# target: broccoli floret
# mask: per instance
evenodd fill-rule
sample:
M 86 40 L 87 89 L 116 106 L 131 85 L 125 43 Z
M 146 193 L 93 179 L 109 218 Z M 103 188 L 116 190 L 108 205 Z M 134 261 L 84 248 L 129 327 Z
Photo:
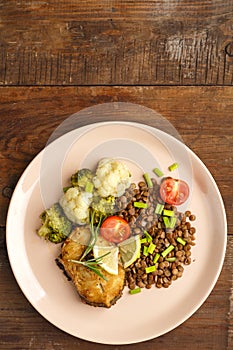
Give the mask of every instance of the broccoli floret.
M 45 210 L 40 216 L 41 222 L 42 220 L 42 225 L 38 231 L 37 230 L 38 235 L 54 243 L 60 243 L 65 240 L 72 230 L 72 224 L 70 220 L 66 217 L 59 203 L 55 203 L 51 208 Z
M 101 218 L 112 215 L 114 211 L 115 205 L 115 200 L 114 196 L 109 196 L 105 198 L 102 198 L 97 196 L 96 198 L 95 196 L 91 205 L 93 211 L 94 209 L 95 213 L 95 221 Z
M 76 173 L 71 176 L 71 185 L 74 187 L 80 187 L 80 188 L 85 190 L 86 188 L 86 186 L 88 186 L 93 183 L 93 178 L 94 176 L 90 169 L 83 168 L 83 169 L 78 170 Z

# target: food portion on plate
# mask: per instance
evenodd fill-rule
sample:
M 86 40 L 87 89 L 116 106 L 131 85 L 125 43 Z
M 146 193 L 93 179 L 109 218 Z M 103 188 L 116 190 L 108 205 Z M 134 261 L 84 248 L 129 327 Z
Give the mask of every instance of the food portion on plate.
M 185 202 L 189 196 L 189 186 L 185 181 L 164 176 L 160 169 L 153 169 L 156 178 L 149 177 L 148 173 L 142 174 L 142 178 L 137 185 L 131 181 L 131 174 L 124 162 L 116 159 L 105 158 L 100 160 L 94 172 L 89 169 L 81 169 L 71 176 L 69 186 L 63 189 L 64 193 L 52 207 L 45 210 L 40 216 L 42 224 L 37 231 L 38 235 L 53 243 L 61 243 L 61 252 L 55 261 L 73 283 L 82 301 L 93 306 L 111 307 L 122 295 L 124 287 L 128 286 L 130 294 L 137 294 L 142 288 L 161 287 L 168 288 L 174 280 L 182 276 L 185 265 L 189 265 L 191 261 L 191 249 L 195 242 L 195 229 L 190 223 L 195 220 L 195 216 L 188 210 L 184 213 L 179 212 L 177 207 Z M 175 163 L 169 166 L 168 171 L 172 173 L 179 165 Z
M 63 269 L 68 279 L 71 279 L 82 301 L 90 305 L 95 306 L 109 307 L 114 304 L 121 297 L 125 282 L 125 269 L 119 264 L 117 269 L 117 273 L 111 273 L 115 271 L 108 272 L 103 267 L 101 270 L 101 277 L 96 269 L 98 269 L 97 264 L 101 262 L 101 256 L 99 260 L 98 257 L 94 259 L 90 254 L 85 261 L 82 257 L 91 238 L 91 232 L 88 226 L 77 226 L 63 244 L 61 250 L 61 254 L 56 263 Z M 111 254 L 114 254 L 118 266 L 118 251 L 113 252 L 112 245 L 110 248 Z M 93 246 L 93 250 L 98 248 L 97 246 Z

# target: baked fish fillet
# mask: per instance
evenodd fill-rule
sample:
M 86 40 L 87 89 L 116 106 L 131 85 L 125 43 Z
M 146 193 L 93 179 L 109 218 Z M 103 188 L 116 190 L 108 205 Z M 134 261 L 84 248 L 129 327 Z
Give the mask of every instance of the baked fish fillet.
M 84 227 L 77 227 L 65 241 L 62 246 L 61 255 L 57 260 L 58 265 L 63 269 L 67 277 L 71 279 L 82 301 L 87 304 L 94 306 L 97 306 L 109 308 L 121 297 L 125 282 L 125 271 L 121 265 L 118 266 L 118 275 L 112 275 L 101 268 L 101 272 L 107 279 L 107 281 L 102 278 L 85 266 L 68 261 L 71 259 L 78 260 L 82 255 L 90 239 L 90 231 L 88 226 Z

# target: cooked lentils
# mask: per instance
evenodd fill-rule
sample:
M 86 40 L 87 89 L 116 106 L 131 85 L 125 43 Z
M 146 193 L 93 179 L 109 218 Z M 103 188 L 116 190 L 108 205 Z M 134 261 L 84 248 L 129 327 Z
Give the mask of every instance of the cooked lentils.
M 184 213 L 180 213 L 175 206 L 171 205 L 165 203 L 164 209 L 172 210 L 176 218 L 176 224 L 173 230 L 165 227 L 163 220 L 163 216 L 155 213 L 156 203 L 164 204 L 159 195 L 159 186 L 154 178 L 152 180 L 153 188 L 148 188 L 146 183 L 142 181 L 137 184 L 131 184 L 130 188 L 120 197 L 116 200 L 116 208 L 118 215 L 126 220 L 130 224 L 132 235 L 136 235 L 140 234 L 143 239 L 145 236 L 144 231 L 148 232 L 152 238 L 152 241 L 155 246 L 153 253 L 146 256 L 143 253 L 143 246 L 150 246 L 149 242 L 142 243 L 141 252 L 140 257 L 126 269 L 126 283 L 131 290 L 137 287 L 150 289 L 154 285 L 158 288 L 168 288 L 172 282 L 183 276 L 184 266 L 191 264 L 191 247 L 195 245 L 195 235 L 196 229 L 190 223 L 197 218 L 189 210 Z M 147 203 L 147 208 L 138 208 L 133 206 L 135 201 L 138 202 Z M 175 248 L 164 257 L 160 254 L 171 245 Z M 153 265 L 157 266 L 155 272 L 146 273 L 146 268 Z M 153 261 L 157 252 L 160 256 L 156 264 Z M 177 241 L 178 237 L 185 241 L 185 246 Z

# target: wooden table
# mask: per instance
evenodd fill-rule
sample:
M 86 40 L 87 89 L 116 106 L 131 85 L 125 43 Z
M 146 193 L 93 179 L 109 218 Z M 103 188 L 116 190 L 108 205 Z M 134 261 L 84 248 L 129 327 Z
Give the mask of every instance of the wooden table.
M 0 4 L 0 121 L 0 151 L 1 165 L 0 188 L 0 277 L 0 349 L 45 349 L 49 350 L 74 349 L 132 349 L 137 346 L 137 350 L 168 349 L 176 350 L 184 348 L 208 350 L 213 349 L 229 350 L 233 348 L 233 298 L 232 294 L 233 238 L 232 202 L 233 194 L 232 180 L 233 176 L 232 158 L 233 144 L 233 41 L 232 37 L 233 19 L 233 0 L 194 1 L 182 0 L 133 0 L 105 0 L 93 1 L 57 0 L 43 1 L 3 0 Z M 207 166 L 217 182 L 225 204 L 228 220 L 228 243 L 224 265 L 218 281 L 209 297 L 196 313 L 179 327 L 159 338 L 135 345 L 111 346 L 91 343 L 68 335 L 49 323 L 34 310 L 22 293 L 14 278 L 8 261 L 5 237 L 6 215 L 10 198 L 17 182 L 26 166 L 45 145 L 50 135 L 57 126 L 70 115 L 84 108 L 101 103 L 117 101 L 137 103 L 153 109 L 162 114 L 177 129 L 184 141 L 201 159 Z M 80 119 L 80 126 L 97 120 L 93 118 Z

